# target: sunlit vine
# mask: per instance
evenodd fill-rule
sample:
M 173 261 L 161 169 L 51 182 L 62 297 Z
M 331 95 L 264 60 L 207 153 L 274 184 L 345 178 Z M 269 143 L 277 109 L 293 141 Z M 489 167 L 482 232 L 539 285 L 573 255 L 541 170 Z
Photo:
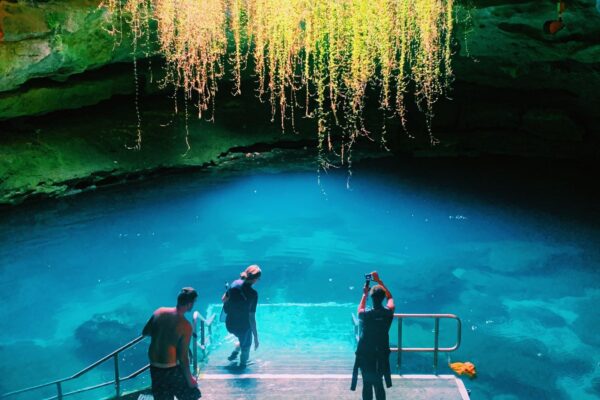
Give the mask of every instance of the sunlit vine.
M 321 164 L 326 166 L 338 156 L 342 163 L 350 161 L 350 149 L 359 137 L 371 138 L 364 120 L 365 106 L 373 93 L 378 93 L 379 105 L 384 117 L 397 116 L 405 127 L 406 119 L 405 97 L 411 89 L 426 118 L 431 140 L 436 142 L 430 130 L 434 104 L 450 85 L 452 74 L 451 64 L 454 15 L 454 0 L 107 0 L 106 5 L 114 15 L 127 21 L 135 39 L 143 37 L 144 31 L 156 25 L 159 51 L 166 61 L 165 85 L 172 85 L 184 94 L 186 100 L 194 99 L 200 117 L 213 118 L 218 81 L 223 78 L 227 69 L 233 78 L 235 94 L 240 94 L 245 65 L 253 65 L 260 98 L 269 101 L 273 120 L 278 120 L 283 130 L 294 124 L 294 116 L 303 108 L 302 115 L 316 119 Z

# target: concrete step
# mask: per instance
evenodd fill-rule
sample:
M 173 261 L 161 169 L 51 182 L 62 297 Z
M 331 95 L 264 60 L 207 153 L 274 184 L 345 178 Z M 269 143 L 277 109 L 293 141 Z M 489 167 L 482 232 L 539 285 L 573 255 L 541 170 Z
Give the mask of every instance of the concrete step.
M 261 343 L 258 351 L 251 350 L 250 364 L 244 369 L 226 360 L 234 346 L 235 338 L 227 333 L 223 323 L 216 322 L 212 329 L 210 352 L 200 367 L 199 381 L 204 399 L 292 400 L 297 399 L 360 399 L 362 386 L 361 378 L 356 393 L 349 390 L 354 359 L 355 345 L 350 314 L 356 310 L 356 304 L 329 304 L 260 304 L 257 313 L 257 324 Z M 393 387 L 387 390 L 387 399 L 440 400 L 468 400 L 468 395 L 461 380 L 451 375 L 393 375 Z M 127 399 L 150 400 L 152 396 L 135 394 Z M 221 305 L 214 305 L 211 310 L 218 315 Z
M 351 379 L 351 375 L 335 374 L 243 374 L 238 375 L 218 374 L 200 376 L 202 399 L 237 400 L 295 400 L 318 399 L 357 400 L 361 398 L 362 383 L 359 378 L 358 386 L 355 392 L 349 390 Z M 461 381 L 450 375 L 403 375 L 392 375 L 393 386 L 386 390 L 387 399 L 392 400 L 398 399 L 425 400 L 469 400 L 468 395 Z M 153 400 L 151 395 L 146 394 L 137 396 L 137 400 Z

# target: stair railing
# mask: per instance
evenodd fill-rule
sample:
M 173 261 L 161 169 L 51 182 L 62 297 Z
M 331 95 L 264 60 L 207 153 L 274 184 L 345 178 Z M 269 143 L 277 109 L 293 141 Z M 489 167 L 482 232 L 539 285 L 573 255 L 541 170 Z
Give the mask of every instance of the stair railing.
M 71 376 L 43 384 L 25 388 L 6 393 L 0 395 L 2 399 L 52 386 L 56 386 L 57 394 L 44 400 L 52 400 L 56 399 L 61 400 L 65 397 L 112 385 L 115 387 L 115 399 L 120 398 L 122 393 L 121 388 L 121 383 L 132 379 L 138 376 L 150 368 L 149 363 L 126 377 L 120 377 L 119 366 L 119 354 L 132 347 L 146 338 L 145 336 L 139 336 Z M 212 330 L 211 326 L 215 318 L 214 314 L 208 318 L 204 318 L 197 310 L 193 315 L 193 335 L 194 339 L 192 347 L 192 363 L 194 372 L 198 373 L 198 347 L 202 352 L 204 358 L 208 352 Z M 114 380 L 90 386 L 65 393 L 63 390 L 64 383 L 78 378 L 109 360 L 113 359 Z M 198 333 L 198 323 L 200 328 Z
M 389 349 L 393 352 L 397 352 L 397 369 L 401 369 L 402 353 L 405 352 L 433 352 L 433 367 L 436 374 L 437 374 L 438 362 L 438 353 L 443 352 L 447 353 L 455 351 L 461 346 L 462 324 L 460 318 L 453 314 L 394 314 L 394 316 L 398 321 L 398 347 Z M 403 319 L 421 319 L 424 318 L 434 318 L 434 342 L 433 347 L 403 347 Z M 457 331 L 456 332 L 456 341 L 454 345 L 450 347 L 439 347 L 439 323 L 440 319 L 454 319 L 456 322 Z
M 22 389 L 3 394 L 0 397 L 3 398 L 36 390 L 51 386 L 56 386 L 57 391 L 57 395 L 49 398 L 47 400 L 57 399 L 62 400 L 64 397 L 103 387 L 114 384 L 117 397 L 120 396 L 121 382 L 134 378 L 149 368 L 149 364 L 128 376 L 123 378 L 119 377 L 119 354 L 143 340 L 145 336 L 139 336 L 128 343 L 124 345 L 73 375 L 65 378 L 43 384 Z M 114 359 L 114 373 L 115 379 L 111 381 L 65 393 L 63 393 L 63 383 L 76 379 L 99 366 L 110 359 Z
M 214 314 L 207 318 L 205 318 L 196 310 L 193 315 L 193 338 L 196 345 L 192 347 L 192 367 L 195 374 L 199 374 L 198 363 L 199 360 L 198 355 L 198 347 L 201 351 L 201 361 L 205 359 L 207 355 L 211 344 L 212 328 L 216 315 Z M 198 322 L 200 326 L 199 336 L 198 334 Z
M 401 366 L 403 352 L 433 352 L 433 367 L 436 374 L 438 366 L 438 353 L 447 353 L 455 351 L 460 347 L 462 334 L 462 324 L 460 318 L 453 314 L 404 314 L 396 313 L 393 317 L 398 320 L 398 328 L 397 332 L 398 342 L 398 347 L 391 347 L 390 350 L 397 353 L 397 361 L 396 366 L 399 371 Z M 403 321 L 406 319 L 422 319 L 425 318 L 434 318 L 434 328 L 433 347 L 403 347 Z M 456 334 L 456 341 L 454 345 L 450 347 L 439 347 L 439 334 L 440 330 L 439 323 L 440 319 L 455 319 L 457 329 Z M 354 336 L 358 342 L 361 327 L 358 319 L 355 314 L 352 314 L 352 320 L 354 328 Z

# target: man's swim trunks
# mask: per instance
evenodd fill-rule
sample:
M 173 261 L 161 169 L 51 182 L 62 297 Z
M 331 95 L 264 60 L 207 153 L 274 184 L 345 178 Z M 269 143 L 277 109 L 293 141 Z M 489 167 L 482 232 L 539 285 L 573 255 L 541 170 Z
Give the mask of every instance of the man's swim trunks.
M 151 366 L 150 369 L 152 384 L 152 393 L 155 400 L 173 400 L 174 395 L 179 400 L 196 400 L 201 397 L 201 392 L 197 387 L 191 388 L 188 384 L 180 366 L 176 366 L 168 368 L 160 368 Z

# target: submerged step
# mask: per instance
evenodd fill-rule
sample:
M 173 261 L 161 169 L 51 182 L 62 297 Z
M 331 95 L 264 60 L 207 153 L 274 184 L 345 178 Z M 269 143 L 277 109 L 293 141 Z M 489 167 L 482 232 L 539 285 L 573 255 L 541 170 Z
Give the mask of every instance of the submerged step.
M 212 333 L 210 353 L 200 369 L 203 374 L 225 374 L 231 372 L 240 372 L 257 374 L 285 373 L 289 374 L 316 373 L 351 373 L 354 361 L 355 346 L 351 321 L 351 313 L 357 309 L 355 304 L 323 303 L 283 303 L 279 304 L 259 304 L 256 316 L 260 340 L 258 352 L 252 348 L 250 355 L 251 363 L 245 371 L 236 371 L 236 364 L 226 361 L 234 346 L 235 338 L 227 332 L 223 323 L 216 322 L 212 329 Z M 220 312 L 220 305 L 213 305 L 209 310 L 217 314 Z

